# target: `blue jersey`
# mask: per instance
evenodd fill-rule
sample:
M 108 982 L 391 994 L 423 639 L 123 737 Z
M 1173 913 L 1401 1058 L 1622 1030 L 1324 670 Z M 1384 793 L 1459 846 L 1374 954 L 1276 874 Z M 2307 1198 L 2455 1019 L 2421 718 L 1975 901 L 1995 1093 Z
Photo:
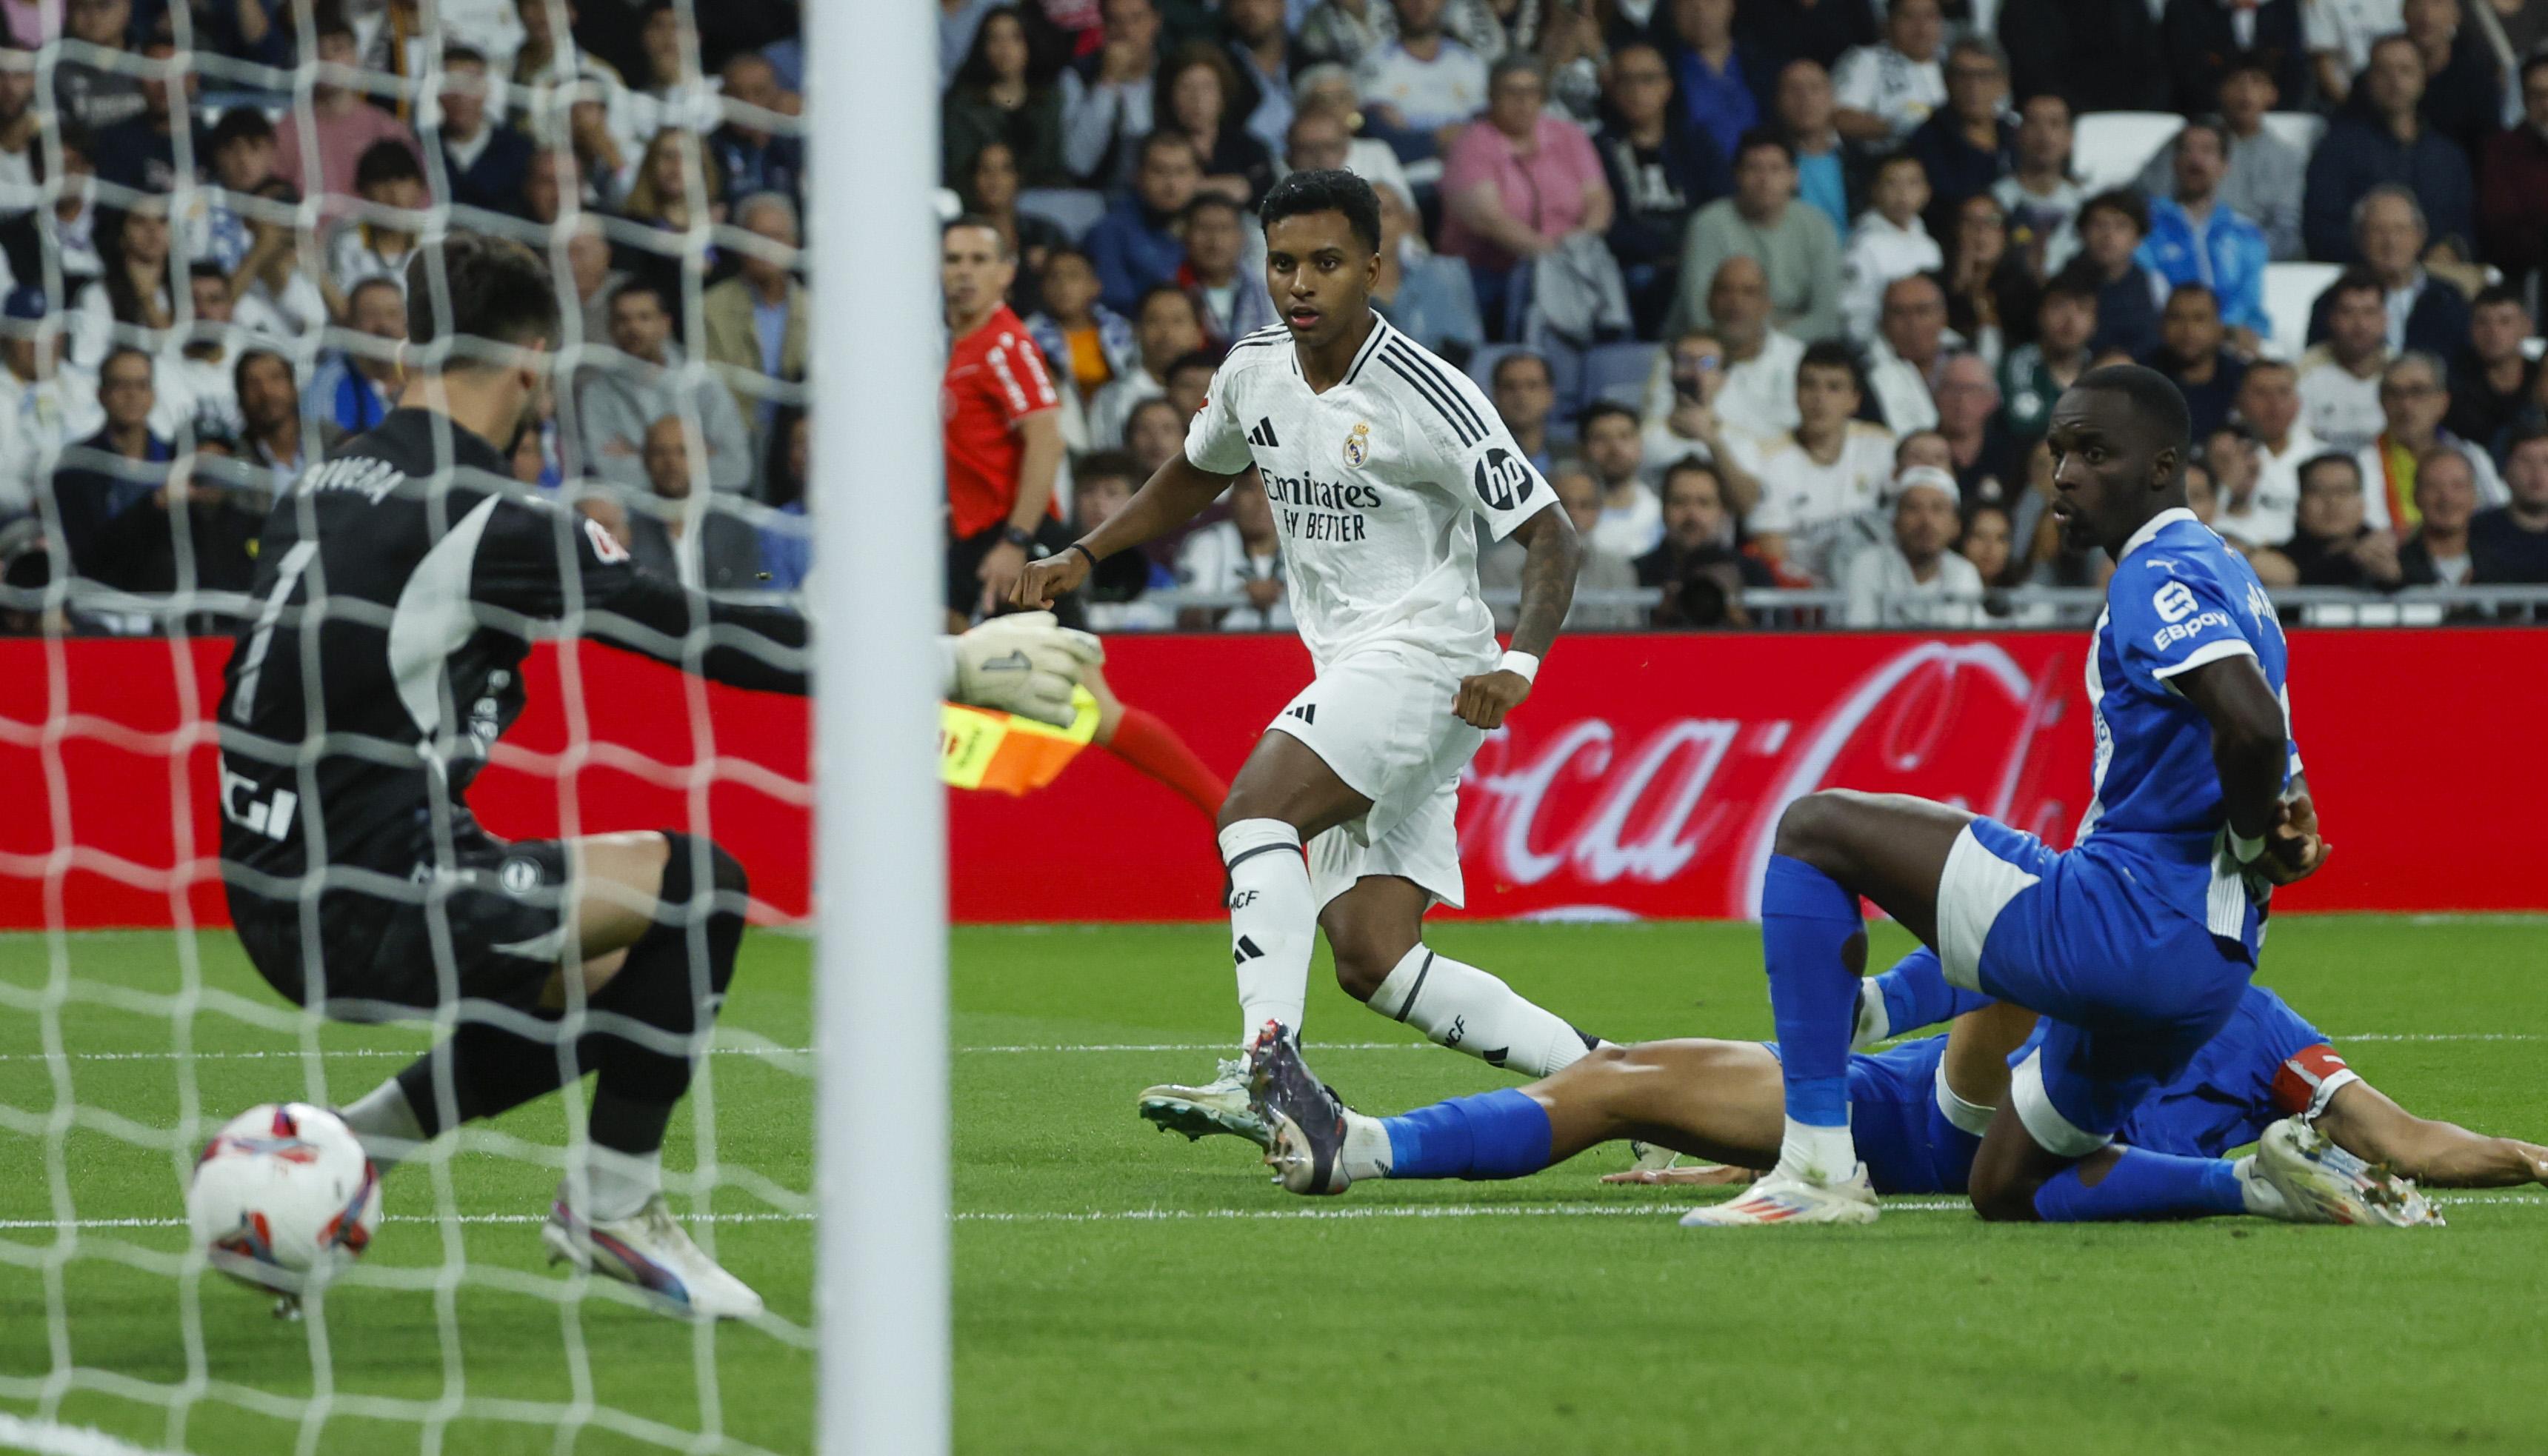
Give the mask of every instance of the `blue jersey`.
M 2175 507 L 2149 520 L 2128 543 L 2110 584 L 2085 677 L 2094 719 L 2094 794 L 2078 835 L 2082 852 L 2119 863 L 2161 903 L 2206 925 L 2216 937 L 2240 945 L 2254 964 L 2262 940 L 2264 888 L 2248 886 L 2222 840 L 2227 818 L 2207 720 L 2171 686 L 2172 678 L 2233 655 L 2253 658 L 2288 711 L 2285 641 L 2264 589 L 2244 559 L 2186 509 Z
M 2126 1144 L 2171 1154 L 2214 1157 L 2256 1140 L 2267 1126 L 2280 1119 L 2319 1111 L 2338 1087 L 2356 1078 L 2319 1031 L 2270 990 L 2250 985 L 2229 1024 L 2198 1052 L 2186 1068 L 2134 1110 L 2116 1136 Z

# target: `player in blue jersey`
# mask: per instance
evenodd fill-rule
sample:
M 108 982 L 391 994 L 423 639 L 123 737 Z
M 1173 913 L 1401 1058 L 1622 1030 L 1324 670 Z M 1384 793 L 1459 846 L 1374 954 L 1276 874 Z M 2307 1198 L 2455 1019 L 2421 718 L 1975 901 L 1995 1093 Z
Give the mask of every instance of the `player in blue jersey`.
M 1783 812 L 1762 892 L 1763 943 L 1783 1061 L 1785 1120 L 1778 1165 L 1742 1198 L 1703 1212 L 1706 1226 L 1872 1222 L 1877 1206 L 1849 1135 L 1848 1039 L 1866 950 L 1859 898 L 1870 898 L 1939 954 L 1948 981 L 2041 1013 L 2048 1023 L 1983 1139 L 1967 1191 L 1986 1219 L 2057 1221 L 2161 1215 L 2215 1206 L 2221 1194 L 2200 1162 L 2109 1145 L 2134 1106 L 2181 1067 L 2231 1016 L 2256 961 L 2269 890 L 2317 870 L 2326 852 L 2288 733 L 2283 639 L 2264 592 L 2245 562 L 2187 509 L 2184 477 L 2190 429 L 2184 398 L 2157 372 L 2128 364 L 2090 371 L 2059 398 L 2052 414 L 2054 515 L 2071 545 L 2104 547 L 2117 563 L 2086 674 L 2095 731 L 2095 794 L 2075 848 L 2057 855 L 2031 836 L 1947 804 L 1835 790 L 1800 797 Z
M 1296 1045 L 1261 1037 L 1250 1067 L 1259 1115 L 1278 1131 L 1268 1162 L 1291 1191 L 1326 1195 L 1371 1178 L 1493 1179 L 1526 1176 L 1601 1142 L 1634 1137 L 1727 1165 L 1610 1174 L 1603 1181 L 1705 1184 L 1747 1181 L 1778 1156 L 1782 1128 L 1780 1077 L 1774 1045 L 1690 1039 L 1604 1049 L 1542 1081 L 1376 1119 L 1346 1109 L 1308 1069 Z M 2361 1079 L 2317 1030 L 2268 990 L 2249 986 L 2226 1027 L 2126 1121 L 2119 1136 L 2137 1149 L 2206 1162 L 2223 1195 L 2217 1206 L 2176 1213 L 2247 1213 L 2293 1221 L 2401 1226 L 2433 1221 L 2409 1179 L 2449 1188 L 2548 1182 L 2548 1148 L 2412 1116 Z M 1876 1191 L 1891 1194 L 1961 1194 L 1982 1134 L 2009 1084 L 2012 1049 L 2032 1049 L 2032 1014 L 1986 1003 L 1956 1017 L 1949 1033 L 1851 1056 L 1849 1074 L 1855 1139 Z M 1860 1042 L 1976 1003 L 1946 991 L 1935 955 L 1924 950 L 1869 984 Z M 1945 997 L 1905 1017 L 1903 995 Z M 2320 1138 L 2344 1151 L 2304 1155 L 2303 1146 Z M 2232 1160 L 2224 1154 L 2254 1140 L 2259 1152 Z

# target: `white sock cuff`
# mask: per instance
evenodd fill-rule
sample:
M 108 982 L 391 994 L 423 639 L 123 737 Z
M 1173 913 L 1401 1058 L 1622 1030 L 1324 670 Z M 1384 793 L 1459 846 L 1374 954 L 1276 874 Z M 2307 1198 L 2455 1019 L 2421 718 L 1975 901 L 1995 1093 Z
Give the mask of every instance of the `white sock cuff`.
M 1434 953 L 1419 942 L 1393 968 L 1366 1003 L 1372 1011 L 1405 1023 L 1414 1003 L 1415 993 L 1420 987 L 1435 958 Z
M 1884 1002 L 1880 985 L 1874 976 L 1865 976 L 1860 979 L 1859 1002 L 1852 1046 L 1853 1051 L 1864 1051 L 1890 1037 L 1889 1011 Z
M 1226 866 L 1235 867 L 1239 861 L 1259 852 L 1279 848 L 1299 854 L 1304 844 L 1297 829 L 1283 821 L 1267 818 L 1236 821 L 1218 833 L 1219 848 Z

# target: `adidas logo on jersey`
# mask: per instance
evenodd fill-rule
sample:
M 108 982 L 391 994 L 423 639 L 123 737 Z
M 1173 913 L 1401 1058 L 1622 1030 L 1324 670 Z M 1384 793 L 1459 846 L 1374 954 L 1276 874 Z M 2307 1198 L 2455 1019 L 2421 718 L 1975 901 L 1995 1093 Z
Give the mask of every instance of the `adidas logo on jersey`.
M 1259 423 L 1246 437 L 1249 443 L 1266 448 L 1279 448 L 1279 442 L 1269 417 L 1260 417 Z
M 1298 719 L 1306 724 L 1315 724 L 1316 705 L 1309 703 L 1302 703 L 1287 709 L 1284 716 Z
M 1262 957 L 1265 954 L 1249 937 L 1240 936 L 1233 949 L 1233 964 L 1242 964 L 1248 960 Z

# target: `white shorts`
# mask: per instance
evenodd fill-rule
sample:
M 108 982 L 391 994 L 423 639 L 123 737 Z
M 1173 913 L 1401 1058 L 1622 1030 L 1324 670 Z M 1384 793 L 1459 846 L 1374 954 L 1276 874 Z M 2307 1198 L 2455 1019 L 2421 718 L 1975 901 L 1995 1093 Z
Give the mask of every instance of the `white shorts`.
M 1391 875 L 1411 879 L 1443 904 L 1464 903 L 1455 820 L 1459 777 L 1486 735 L 1454 715 L 1451 708 L 1465 671 L 1437 655 L 1410 647 L 1383 646 L 1361 649 L 1331 664 L 1268 725 L 1308 746 L 1350 787 L 1373 802 L 1365 817 L 1317 836 L 1307 847 L 1316 897 L 1320 908 L 1364 876 Z

